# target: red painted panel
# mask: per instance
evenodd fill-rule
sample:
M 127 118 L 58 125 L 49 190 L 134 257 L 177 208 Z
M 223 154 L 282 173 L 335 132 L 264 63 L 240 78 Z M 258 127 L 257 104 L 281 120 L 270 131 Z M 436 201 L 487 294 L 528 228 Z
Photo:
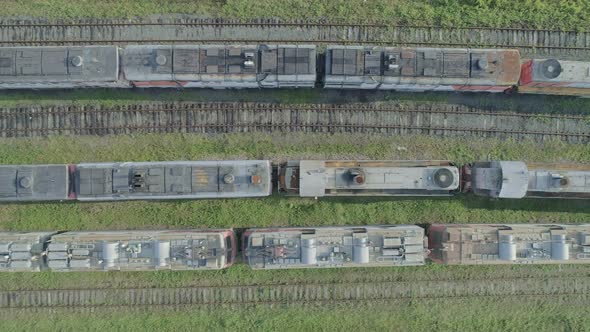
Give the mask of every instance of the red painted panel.
M 521 67 L 521 74 L 519 84 L 521 85 L 525 85 L 531 83 L 533 80 L 533 60 L 529 60 L 525 62 L 524 62 Z

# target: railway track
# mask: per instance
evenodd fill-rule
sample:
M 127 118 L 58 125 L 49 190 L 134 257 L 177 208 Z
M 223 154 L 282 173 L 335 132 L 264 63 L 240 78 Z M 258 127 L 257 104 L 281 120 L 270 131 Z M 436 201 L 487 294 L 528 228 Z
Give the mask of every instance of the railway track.
M 389 135 L 412 134 L 458 137 L 489 137 L 542 140 L 558 138 L 571 143 L 590 143 L 590 118 L 580 115 L 559 115 L 501 112 L 494 112 L 453 105 L 418 105 L 408 106 L 373 104 L 327 104 L 295 105 L 260 103 L 151 103 L 147 104 L 134 104 L 110 107 L 98 106 L 32 106 L 0 109 L 0 137 L 29 137 L 59 135 L 108 135 L 142 133 L 205 133 L 209 134 L 247 132 L 281 133 L 288 132 L 323 133 L 356 133 Z
M 590 277 L 559 278 L 521 279 L 502 279 L 446 281 L 435 280 L 425 281 L 350 283 L 328 283 L 277 285 L 272 285 L 169 288 L 134 288 L 120 289 L 116 288 L 13 291 L 0 292 L 0 310 L 26 309 L 86 308 L 127 307 L 196 306 L 212 307 L 222 305 L 240 306 L 284 304 L 322 304 L 331 303 L 385 301 L 392 302 L 439 299 L 494 298 L 504 298 L 508 297 L 552 299 L 564 298 L 578 300 L 580 305 L 586 302 L 590 296 Z
M 310 43 L 331 44 L 335 43 L 374 44 L 412 46 L 497 48 L 507 47 L 520 49 L 524 55 L 557 56 L 564 58 L 587 58 L 590 53 L 590 33 L 573 31 L 556 31 L 544 29 L 496 28 L 477 27 L 465 28 L 452 28 L 433 26 L 406 26 L 394 25 L 383 22 L 361 22 L 357 23 L 316 21 L 282 21 L 274 19 L 263 19 L 247 21 L 197 18 L 188 19 L 130 20 L 86 20 L 54 22 L 25 20 L 10 20 L 0 21 L 0 46 L 46 45 L 133 44 L 161 43 Z

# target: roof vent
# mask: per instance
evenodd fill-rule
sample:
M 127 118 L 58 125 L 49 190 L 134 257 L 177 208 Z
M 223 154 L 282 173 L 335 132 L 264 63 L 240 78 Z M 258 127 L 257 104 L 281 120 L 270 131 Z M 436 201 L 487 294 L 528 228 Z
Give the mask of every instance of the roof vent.
M 396 70 L 400 68 L 400 67 L 397 63 L 397 58 L 393 55 L 390 54 L 386 56 L 386 65 L 388 70 Z
M 434 181 L 436 185 L 442 188 L 446 188 L 450 186 L 454 182 L 454 178 L 453 173 L 449 170 L 445 168 L 442 168 L 437 170 L 434 174 Z
M 71 63 L 74 67 L 78 67 L 82 66 L 83 62 L 83 58 L 80 56 L 73 56 L 70 61 Z
M 486 70 L 487 69 L 489 65 L 487 59 L 483 58 L 477 60 L 477 67 L 482 70 Z
M 554 59 L 548 59 L 543 62 L 541 66 L 541 73 L 547 78 L 552 79 L 558 77 L 562 71 L 561 65 L 560 64 L 558 60 Z
M 250 67 L 254 67 L 254 53 L 250 52 L 245 52 L 244 55 L 245 60 L 243 64 L 245 65 L 243 66 L 250 68 Z
M 564 177 L 559 180 L 561 181 L 559 181 L 561 186 L 566 186 L 570 183 L 569 182 L 568 178 Z
M 225 184 L 233 184 L 235 180 L 235 178 L 233 174 L 229 173 L 225 175 L 224 174 L 223 180 Z
M 156 56 L 156 60 L 155 58 L 156 63 L 160 66 L 164 66 L 167 62 L 167 59 L 165 55 L 159 54 L 161 55 Z
M 352 169 L 349 171 L 352 178 L 352 181 L 354 185 L 361 185 L 365 184 L 365 176 L 364 172 L 360 169 Z
M 21 177 L 19 180 L 19 186 L 22 188 L 30 188 L 32 183 L 32 179 L 30 177 L 26 176 L 25 177 Z

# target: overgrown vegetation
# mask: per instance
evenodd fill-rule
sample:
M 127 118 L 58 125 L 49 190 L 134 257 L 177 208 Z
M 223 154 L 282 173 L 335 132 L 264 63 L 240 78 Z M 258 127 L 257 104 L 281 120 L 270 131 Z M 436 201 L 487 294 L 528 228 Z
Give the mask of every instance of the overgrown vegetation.
M 199 331 L 224 331 L 229 330 L 252 331 L 337 331 L 350 330 L 373 331 L 523 331 L 583 331 L 590 323 L 590 313 L 587 306 L 566 305 L 562 301 L 548 302 L 532 301 L 528 298 L 518 299 L 476 299 L 460 299 L 418 300 L 410 302 L 381 302 L 356 304 L 352 306 L 344 304 L 307 307 L 295 306 L 281 306 L 272 308 L 263 306 L 241 309 L 219 307 L 213 310 L 161 310 L 156 312 L 136 309 L 122 310 L 97 309 L 93 314 L 64 315 L 60 309 L 53 315 L 41 313 L 29 314 L 14 314 L 3 319 L 3 330 L 42 331 L 68 330 L 101 331 L 118 330 L 141 331 L 147 330 L 170 331 L 190 330 Z
M 244 264 L 238 263 L 228 269 L 216 271 L 173 271 L 111 272 L 76 272 L 60 273 L 52 272 L 30 273 L 0 273 L 0 291 L 42 289 L 110 288 L 170 288 L 208 286 L 257 285 L 320 283 L 391 282 L 421 280 L 459 280 L 486 281 L 492 276 L 500 276 L 505 279 L 556 277 L 582 277 L 590 274 L 590 266 L 578 264 L 564 265 L 520 265 L 472 266 L 449 266 L 434 264 L 423 266 L 330 269 L 257 270 L 252 270 Z
M 456 104 L 485 109 L 501 111 L 527 112 L 569 114 L 585 114 L 590 116 L 590 99 L 559 96 L 521 95 L 508 96 L 500 94 L 467 94 L 438 92 L 412 93 L 385 91 L 343 91 L 318 89 L 248 90 L 218 90 L 196 89 L 177 90 L 173 89 L 128 89 L 99 89 L 85 90 L 68 90 L 53 91 L 47 90 L 30 92 L 20 91 L 4 91 L 0 97 L 0 107 L 14 107 L 28 105 L 94 105 L 110 107 L 135 103 L 164 102 L 263 102 L 289 104 L 324 103 L 350 103 L 371 102 L 394 103 L 439 103 Z
M 293 225 L 370 224 L 390 223 L 463 222 L 582 222 L 590 220 L 590 206 L 585 201 L 495 200 L 473 197 L 406 199 L 357 198 L 353 199 L 341 198 L 315 200 L 274 196 L 270 198 L 252 199 L 152 202 L 7 204 L 0 206 L 0 229 L 13 230 L 73 230 L 142 228 L 235 227 Z M 446 159 L 462 163 L 491 159 L 541 161 L 567 161 L 590 162 L 590 149 L 583 145 L 569 145 L 557 140 L 538 145 L 532 142 L 503 141 L 491 139 L 454 139 L 417 136 L 405 137 L 387 137 L 356 135 L 331 135 L 291 134 L 280 135 L 242 134 L 215 136 L 168 134 L 100 137 L 54 137 L 47 139 L 4 139 L 0 144 L 0 162 L 4 164 L 63 163 L 110 161 L 139 161 L 229 159 L 271 159 L 276 161 L 301 158 L 400 159 Z
M 125 1 L 107 0 L 92 1 L 88 0 L 71 1 L 63 0 L 3 0 L 3 16 L 37 16 L 53 18 L 101 17 L 129 17 L 181 13 L 208 16 L 242 18 L 277 17 L 287 19 L 314 19 L 318 18 L 339 19 L 350 22 L 369 21 L 382 21 L 397 24 L 422 25 L 438 25 L 458 27 L 473 26 L 516 27 L 536 27 L 550 29 L 582 30 L 590 28 L 590 0 L 532 0 L 515 2 L 510 0 L 393 0 L 335 0 L 331 1 L 315 0 L 261 0 L 257 1 L 237 0 L 216 1 L 212 0 L 189 1 L 181 0 L 129 0 Z

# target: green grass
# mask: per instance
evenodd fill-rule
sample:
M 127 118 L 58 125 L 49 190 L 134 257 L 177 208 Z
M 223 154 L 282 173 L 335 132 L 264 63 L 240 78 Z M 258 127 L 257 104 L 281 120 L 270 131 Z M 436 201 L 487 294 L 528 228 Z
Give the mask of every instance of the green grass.
M 586 222 L 590 219 L 590 207 L 585 201 L 539 201 L 533 200 L 493 201 L 481 198 L 427 199 L 327 199 L 272 198 L 254 199 L 154 202 L 14 204 L 0 205 L 0 230 L 63 230 L 238 227 L 281 225 L 313 225 L 448 222 Z M 589 162 L 590 148 L 553 141 L 544 144 L 488 139 L 447 139 L 419 136 L 386 137 L 363 135 L 330 135 L 289 134 L 281 135 L 247 134 L 214 136 L 169 134 L 99 137 L 57 137 L 34 139 L 4 139 L 0 141 L 0 162 L 4 164 L 61 163 L 88 161 L 165 160 L 235 158 L 269 158 L 275 160 L 295 158 L 438 159 L 451 159 L 462 163 L 487 158 Z M 122 309 L 115 312 L 100 308 L 91 314 L 65 312 L 51 315 L 41 313 L 2 317 L 2 330 L 178 330 L 183 329 L 212 330 L 234 329 L 251 330 L 336 330 L 344 328 L 419 331 L 426 329 L 449 330 L 495 330 L 550 329 L 563 326 L 575 329 L 587 323 L 584 307 L 543 303 L 532 304 L 522 301 L 500 304 L 474 300 L 440 300 L 429 302 L 417 300 L 393 303 L 310 308 L 293 306 L 276 308 L 258 307 L 242 309 L 194 310 L 183 312 Z M 423 267 L 273 271 L 253 271 L 241 263 L 223 271 L 70 273 L 0 273 L 0 290 L 93 287 L 170 287 L 264 283 L 327 282 L 362 280 L 413 280 L 421 278 L 485 279 L 488 275 L 533 276 L 570 274 L 590 275 L 590 266 L 475 266 L 467 267 L 428 265 Z
M 590 324 L 590 311 L 587 306 L 564 305 L 559 302 L 546 303 L 534 301 L 505 299 L 489 300 L 479 299 L 422 301 L 384 303 L 380 302 L 357 304 L 352 307 L 344 304 L 312 307 L 289 306 L 285 307 L 257 307 L 242 309 L 220 308 L 213 310 L 185 310 L 177 311 L 163 310 L 155 312 L 147 310 L 111 310 L 99 309 L 93 314 L 86 313 L 73 315 L 19 314 L 6 318 L 3 322 L 3 331 L 50 331 L 61 330 L 108 331 L 112 330 L 133 331 L 155 330 L 160 331 L 220 331 L 224 330 L 255 331 L 341 331 L 345 330 L 374 331 L 584 331 Z
M 349 22 L 368 21 L 385 21 L 399 24 L 461 26 L 496 26 L 500 27 L 515 26 L 570 29 L 578 30 L 587 29 L 590 25 L 590 2 L 586 0 L 533 0 L 516 2 L 509 0 L 486 1 L 482 0 L 375 0 L 370 1 L 356 0 L 261 0 L 257 1 L 237 0 L 216 1 L 212 0 L 189 1 L 181 0 L 129 0 L 125 1 L 107 0 L 92 1 L 88 0 L 71 1 L 63 0 L 3 0 L 3 16 L 37 16 L 53 18 L 94 17 L 128 17 L 180 13 L 210 16 L 241 18 L 276 17 L 288 19 L 317 18 L 341 19 Z
M 10 204 L 0 205 L 0 230 L 62 230 L 239 227 L 281 225 L 315 225 L 442 222 L 587 222 L 590 218 L 590 208 L 585 201 L 545 201 L 528 200 L 496 201 L 478 198 L 406 199 L 286 199 L 275 196 L 263 199 L 212 200 L 157 202 Z M 544 144 L 488 139 L 445 139 L 433 137 L 388 137 L 357 135 L 330 135 L 288 134 L 282 135 L 242 134 L 213 136 L 169 134 L 98 137 L 57 137 L 34 139 L 4 139 L 0 141 L 0 162 L 4 164 L 27 163 L 74 163 L 84 161 L 133 161 L 198 159 L 266 158 L 281 160 L 291 158 L 441 159 L 451 159 L 462 163 L 480 159 L 521 159 L 533 161 L 590 161 L 590 148 L 553 141 Z M 344 328 L 394 330 L 496 330 L 548 329 L 565 326 L 575 329 L 587 323 L 588 318 L 581 313 L 582 308 L 546 303 L 536 304 L 520 301 L 501 304 L 475 300 L 441 300 L 430 303 L 418 300 L 393 304 L 357 304 L 346 306 L 307 308 L 293 306 L 276 308 L 258 307 L 243 309 L 193 310 L 189 312 L 108 310 L 99 308 L 95 313 L 50 315 L 32 314 L 3 317 L 2 330 L 170 330 L 219 330 L 240 328 L 244 330 L 336 330 Z M 485 279 L 489 275 L 529 276 L 573 274 L 590 276 L 590 266 L 475 266 L 467 267 L 428 265 L 424 267 L 271 271 L 252 271 L 241 263 L 221 271 L 99 273 L 0 273 L 0 289 L 103 287 L 177 287 L 185 286 L 266 283 L 321 282 L 357 280 L 412 280 L 419 278 Z
M 353 224 L 373 224 L 443 222 L 582 222 L 590 220 L 590 205 L 582 200 L 556 200 L 549 202 L 542 200 L 494 200 L 472 197 L 408 199 L 358 198 L 307 199 L 274 197 L 253 199 L 152 202 L 4 204 L 0 206 L 0 230 L 64 230 L 145 228 L 230 227 Z M 538 161 L 563 161 L 590 162 L 590 149 L 584 145 L 569 145 L 557 140 L 543 144 L 489 139 L 454 139 L 418 136 L 385 137 L 358 135 L 332 135 L 288 134 L 282 135 L 242 134 L 215 136 L 170 134 L 99 137 L 54 137 L 46 139 L 5 139 L 0 142 L 0 161 L 4 164 L 68 163 L 110 161 L 205 160 L 210 159 L 271 159 L 276 161 L 301 158 L 336 159 L 445 159 L 463 163 L 479 160 L 496 159 Z
M 406 104 L 411 103 L 442 103 L 465 105 L 478 108 L 504 111 L 549 113 L 590 114 L 590 99 L 555 96 L 531 96 L 521 95 L 509 96 L 493 94 L 422 93 L 415 93 L 356 91 L 343 92 L 332 90 L 313 89 L 279 90 L 262 91 L 258 90 L 209 90 L 193 89 L 189 90 L 161 89 L 136 90 L 114 89 L 92 89 L 93 90 L 49 91 L 36 91 L 32 92 L 12 91 L 6 91 L 0 97 L 0 107 L 11 107 L 29 105 L 97 105 L 109 107 L 146 102 L 263 102 L 289 104 L 328 103 L 377 102 Z
M 0 291 L 40 289 L 116 288 L 169 288 L 211 286 L 265 285 L 313 283 L 378 282 L 391 282 L 421 280 L 486 280 L 493 275 L 509 278 L 531 278 L 565 276 L 590 276 L 590 266 L 577 264 L 565 265 L 506 265 L 484 266 L 447 266 L 430 263 L 424 266 L 330 269 L 254 270 L 241 263 L 238 263 L 228 269 L 216 271 L 176 271 L 110 272 L 75 272 L 61 273 L 51 272 L 29 273 L 0 273 Z

